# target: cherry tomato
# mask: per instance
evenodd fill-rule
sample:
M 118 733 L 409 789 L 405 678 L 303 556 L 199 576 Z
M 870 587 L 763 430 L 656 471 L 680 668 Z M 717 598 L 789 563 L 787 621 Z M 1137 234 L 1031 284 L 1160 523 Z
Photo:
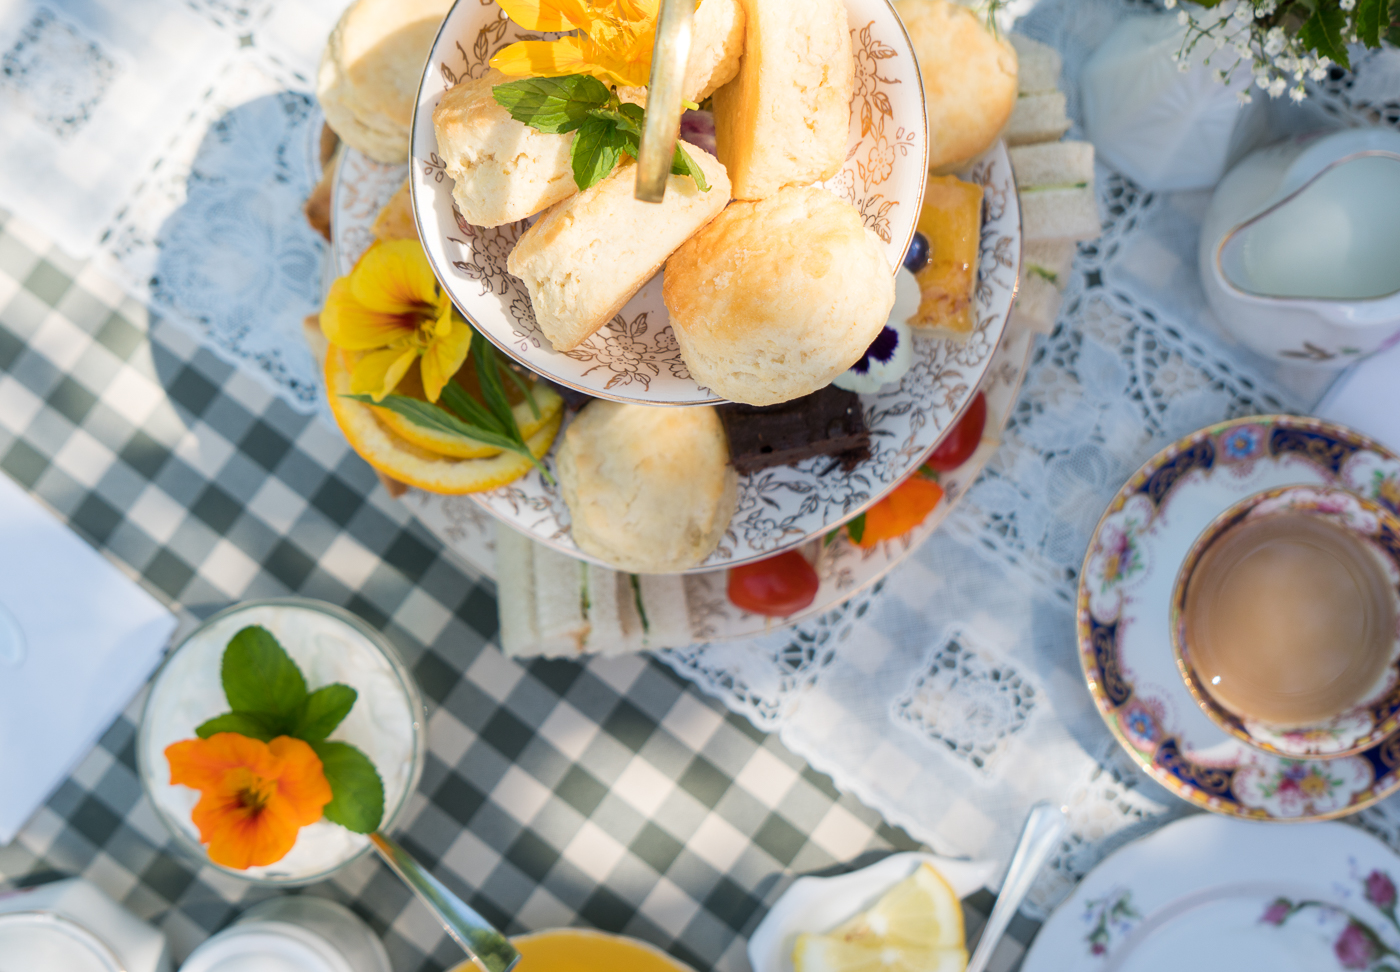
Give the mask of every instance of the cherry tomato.
M 788 551 L 764 560 L 731 568 L 728 577 L 728 598 L 738 607 L 751 613 L 777 617 L 786 617 L 810 605 L 815 599 L 819 586 L 819 579 L 814 569 L 798 551 Z
M 979 391 L 974 397 L 967 410 L 950 431 L 925 460 L 925 464 L 935 471 L 943 472 L 952 471 L 962 464 L 974 452 L 981 440 L 987 417 L 986 401 L 983 393 Z

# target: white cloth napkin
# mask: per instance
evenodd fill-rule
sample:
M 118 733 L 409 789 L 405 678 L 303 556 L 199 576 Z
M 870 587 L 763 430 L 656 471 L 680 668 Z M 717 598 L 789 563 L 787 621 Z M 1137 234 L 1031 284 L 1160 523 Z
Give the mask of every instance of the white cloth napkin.
M 1400 452 L 1400 343 L 1366 359 L 1341 375 L 1318 404 L 1317 414 L 1321 417 L 1355 429 L 1377 440 L 1393 450 Z
M 9 843 L 28 818 L 71 771 L 150 675 L 160 658 L 177 623 L 171 612 L 77 536 L 6 476 L 0 475 L 0 846 Z

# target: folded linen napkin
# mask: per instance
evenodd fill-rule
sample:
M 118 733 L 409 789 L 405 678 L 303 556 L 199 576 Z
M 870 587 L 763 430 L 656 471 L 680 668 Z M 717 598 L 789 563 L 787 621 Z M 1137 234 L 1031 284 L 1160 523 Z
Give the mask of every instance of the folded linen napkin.
M 177 622 L 172 613 L 47 511 L 7 476 L 0 475 L 0 845 L 8 844 L 31 815 L 83 757 L 145 681 L 159 661 Z

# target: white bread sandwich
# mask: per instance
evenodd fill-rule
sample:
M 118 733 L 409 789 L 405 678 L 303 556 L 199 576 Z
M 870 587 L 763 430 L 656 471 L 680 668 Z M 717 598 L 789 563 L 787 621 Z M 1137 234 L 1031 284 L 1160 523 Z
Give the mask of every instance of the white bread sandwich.
M 1091 144 L 1076 142 L 1048 142 L 1040 144 L 1012 147 L 1010 157 L 1020 190 L 1023 238 L 1027 242 L 1091 240 L 1101 234 L 1101 228 L 1094 189 L 1093 148 Z
M 845 160 L 850 120 L 850 102 L 854 87 L 854 63 L 846 8 L 842 0 L 743 0 L 746 17 L 744 51 L 736 78 L 714 92 L 713 101 L 718 154 L 730 176 L 735 198 L 749 200 L 766 198 L 785 185 L 805 185 L 834 176 Z
M 671 175 L 661 204 L 635 200 L 636 161 L 626 160 L 600 182 L 552 207 L 521 236 L 507 260 L 508 271 L 525 282 L 540 329 L 558 352 L 571 351 L 611 320 L 678 248 L 722 211 L 730 198 L 730 183 L 723 166 L 711 155 L 692 145 L 686 150 L 702 170 L 710 188 L 703 192 L 689 176 Z
M 1019 65 L 1018 80 L 1018 93 L 1022 96 L 1059 91 L 1059 79 L 1062 68 L 1062 58 L 1055 48 L 1019 34 L 1013 33 L 1007 36 L 1017 53 Z
M 1061 137 L 1069 130 L 1071 123 L 1066 113 L 1066 99 L 1063 93 L 1055 91 L 1043 93 L 1019 96 L 1003 135 L 1007 145 L 1013 146 L 1053 140 Z
M 694 641 L 683 579 L 680 575 L 637 575 L 618 572 L 593 564 L 586 564 L 558 553 L 503 524 L 497 524 L 496 560 L 501 649 L 510 657 L 540 656 L 574 658 L 587 654 L 613 655 L 665 647 L 681 647 Z M 558 617 L 571 611 L 578 604 L 582 614 L 562 630 L 557 625 Z M 543 587 L 537 586 L 540 575 L 553 578 Z M 540 560 L 552 564 L 541 569 Z

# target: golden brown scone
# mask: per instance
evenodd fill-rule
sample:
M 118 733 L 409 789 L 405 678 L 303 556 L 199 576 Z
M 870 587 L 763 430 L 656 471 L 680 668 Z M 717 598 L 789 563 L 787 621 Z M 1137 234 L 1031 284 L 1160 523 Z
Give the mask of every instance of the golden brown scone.
M 811 187 L 787 187 L 759 202 L 735 202 L 678 250 L 666 265 L 663 294 L 683 358 L 697 383 L 732 401 L 765 406 L 794 399 L 822 388 L 859 359 L 886 322 L 896 297 L 893 273 L 879 238 L 865 227 L 853 206 L 824 190 Z
M 686 149 L 703 171 L 710 189 L 703 193 L 689 176 L 670 175 L 663 203 L 638 202 L 634 197 L 636 177 L 634 160 L 619 165 L 607 178 L 551 208 L 521 237 L 507 259 L 509 272 L 525 281 L 539 327 L 557 351 L 571 351 L 610 320 L 661 267 L 671 253 L 720 212 L 730 199 L 730 183 L 723 166 L 712 156 L 693 145 Z
M 513 119 L 494 99 L 492 87 L 513 80 L 492 68 L 482 78 L 466 81 L 445 92 L 433 115 L 439 153 L 445 163 L 447 174 L 454 179 L 453 196 L 462 215 L 473 225 L 486 227 L 499 226 L 530 216 L 574 194 L 577 190 L 572 171 L 570 155 L 574 134 L 546 134 Z
M 713 407 L 661 408 L 598 400 L 587 405 L 567 429 L 556 459 L 562 493 L 571 515 L 573 539 L 580 549 L 621 570 L 636 573 L 672 573 L 698 565 L 717 547 L 736 508 L 737 475 L 728 461 L 727 439 Z
M 411 122 L 418 88 L 431 45 L 453 0 L 356 0 L 343 14 L 327 41 L 318 74 L 317 95 L 328 122 L 344 142 L 376 161 L 399 164 L 408 160 Z
M 929 167 L 938 172 L 961 168 L 992 145 L 1008 121 L 1017 102 L 1017 51 L 1006 39 L 995 37 L 976 13 L 949 0 L 896 0 L 895 7 L 908 31 L 919 64 L 926 100 L 929 136 Z
M 409 181 L 405 181 L 380 211 L 371 228 L 373 234 L 378 240 L 417 239 L 418 234 L 411 203 Z
M 846 155 L 855 67 L 846 10 L 842 0 L 745 0 L 745 45 L 738 76 L 714 92 L 713 99 L 718 155 L 729 173 L 737 199 L 762 199 L 786 185 L 804 185 L 831 177 L 840 169 Z

